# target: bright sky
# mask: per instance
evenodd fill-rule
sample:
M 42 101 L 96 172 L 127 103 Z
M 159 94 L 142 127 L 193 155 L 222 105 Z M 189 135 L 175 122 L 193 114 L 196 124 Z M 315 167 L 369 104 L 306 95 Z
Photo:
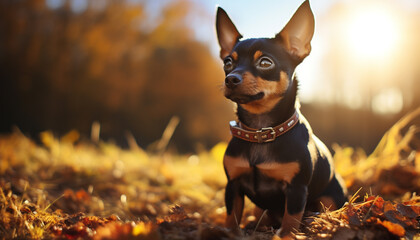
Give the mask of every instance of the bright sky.
M 233 21 L 240 32 L 245 38 L 258 37 L 271 37 L 280 31 L 303 1 L 301 0 L 259 0 L 261 1 L 245 0 L 236 1 L 230 0 L 214 0 L 208 1 L 198 0 L 194 0 L 203 8 L 208 11 L 214 21 L 217 6 L 221 7 L 226 11 Z M 218 48 L 216 37 L 214 33 L 214 22 L 212 22 L 210 27 L 201 25 L 195 26 L 198 39 L 210 40 L 213 42 L 209 44 L 214 48 Z M 316 15 L 325 12 L 332 3 L 332 0 L 318 0 L 311 2 L 311 6 L 315 14 Z
M 270 37 L 279 32 L 303 1 L 301 0 L 268 0 L 252 1 L 246 0 L 238 2 L 239 1 L 225 0 L 215 0 L 216 4 L 224 8 L 237 26 L 245 37 Z M 331 5 L 332 1 L 328 0 L 311 1 L 311 7 L 316 14 L 323 12 Z

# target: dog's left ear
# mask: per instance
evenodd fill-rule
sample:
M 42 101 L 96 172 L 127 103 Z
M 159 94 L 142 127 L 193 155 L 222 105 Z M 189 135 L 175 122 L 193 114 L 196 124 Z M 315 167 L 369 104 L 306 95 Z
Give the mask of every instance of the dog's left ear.
M 220 7 L 219 6 L 217 10 L 216 23 L 216 28 L 218 40 L 219 44 L 221 48 L 220 53 L 220 57 L 223 59 L 230 54 L 236 44 L 242 36 L 238 31 L 233 23 L 225 11 Z
M 310 7 L 309 0 L 305 0 L 298 9 L 283 29 L 283 30 L 276 35 L 275 38 L 277 40 L 282 44 L 290 54 L 296 57 L 301 61 L 307 56 L 308 56 L 311 50 L 311 46 L 310 43 L 314 33 L 314 16 L 312 12 Z

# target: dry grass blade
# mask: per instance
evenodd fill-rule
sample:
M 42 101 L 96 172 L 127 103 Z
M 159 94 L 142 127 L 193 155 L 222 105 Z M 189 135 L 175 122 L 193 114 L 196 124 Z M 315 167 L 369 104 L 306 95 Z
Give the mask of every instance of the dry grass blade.
M 258 220 L 258 221 L 256 225 L 252 234 L 253 235 L 254 235 L 258 228 L 262 220 L 265 216 L 268 210 L 266 209 L 265 209 Z
M 59 200 L 64 197 L 64 194 L 63 194 L 57 198 L 46 206 L 43 210 L 46 211 L 55 203 Z
M 92 123 L 91 130 L 91 141 L 95 143 L 98 143 L 100 139 L 100 132 L 101 126 L 99 122 L 95 121 Z
M 365 215 L 362 221 L 363 223 L 367 221 L 365 220 L 369 219 L 367 218 L 370 217 L 370 212 L 371 214 L 372 209 L 375 205 L 375 203 L 379 197 L 380 196 L 376 196 L 371 205 L 369 209 Z
M 174 132 L 180 121 L 179 117 L 175 116 L 173 116 L 170 120 L 168 124 L 163 133 L 161 138 L 157 144 L 157 152 L 159 153 L 163 153 L 167 146 Z

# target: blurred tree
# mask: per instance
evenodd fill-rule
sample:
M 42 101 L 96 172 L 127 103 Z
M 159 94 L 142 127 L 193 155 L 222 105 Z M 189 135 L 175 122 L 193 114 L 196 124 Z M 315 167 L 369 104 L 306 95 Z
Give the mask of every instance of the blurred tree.
M 57 8 L 50 8 L 44 0 L 30 0 L 26 1 L 0 1 L 0 132 L 9 132 L 12 125 L 17 125 L 25 132 L 34 134 L 50 128 L 60 134 L 74 128 L 87 135 L 90 131 L 90 125 L 94 120 L 102 123 L 102 137 L 116 139 L 120 144 L 124 141 L 125 131 L 130 131 L 138 140 L 144 146 L 159 138 L 171 116 L 178 115 L 181 119 L 180 128 L 174 133 L 180 150 L 193 150 L 197 141 L 209 146 L 228 136 L 228 131 L 221 129 L 231 117 L 231 111 L 218 88 L 218 83 L 223 76 L 219 63 L 205 45 L 195 40 L 192 31 L 187 23 L 187 15 L 190 10 L 197 7 L 187 0 L 175 1 L 162 10 L 161 17 L 154 28 L 148 29 L 144 26 L 151 20 L 142 4 L 134 4 L 130 1 L 108 0 L 101 8 L 95 7 L 94 1 L 89 1 L 85 10 L 79 12 L 72 10 L 71 1 L 67 0 Z

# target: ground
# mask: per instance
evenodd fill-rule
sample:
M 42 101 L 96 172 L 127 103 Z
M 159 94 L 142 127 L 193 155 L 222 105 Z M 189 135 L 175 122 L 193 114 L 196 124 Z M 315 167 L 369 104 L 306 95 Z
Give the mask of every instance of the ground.
M 130 149 L 122 149 L 113 143 L 80 138 L 78 131 L 72 131 L 59 138 L 48 132 L 40 133 L 39 144 L 16 129 L 13 134 L 0 136 L 0 239 L 271 239 L 276 229 L 266 228 L 262 231 L 244 228 L 247 222 L 255 220 L 251 215 L 253 205 L 247 201 L 241 232 L 234 234 L 223 227 L 226 210 L 224 206 L 224 188 L 226 181 L 221 161 L 226 144 L 220 143 L 210 150 L 193 155 L 184 155 L 166 152 L 146 151 L 138 147 L 131 138 Z M 373 153 L 368 156 L 361 150 L 337 145 L 333 146 L 335 164 L 350 191 L 349 203 L 337 211 L 326 211 L 303 219 L 303 227 L 296 234 L 296 239 L 420 239 L 420 197 L 416 195 L 420 190 L 420 163 L 418 127 L 408 126 L 419 113 L 412 113 L 389 130 Z

